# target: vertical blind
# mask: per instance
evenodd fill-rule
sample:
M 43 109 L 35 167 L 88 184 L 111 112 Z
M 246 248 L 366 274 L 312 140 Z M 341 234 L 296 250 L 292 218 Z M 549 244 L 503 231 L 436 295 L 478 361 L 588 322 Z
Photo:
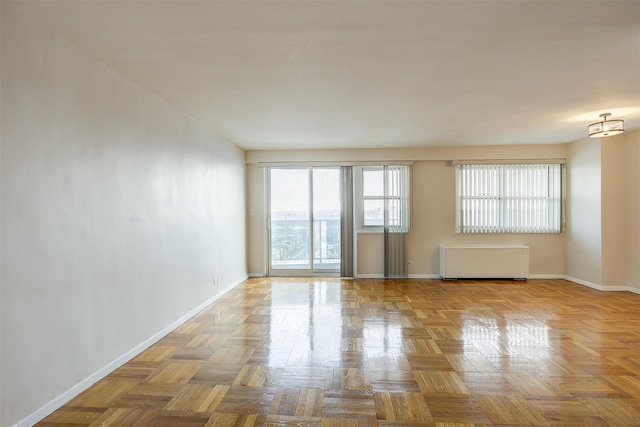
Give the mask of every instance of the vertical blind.
M 340 277 L 354 277 L 353 247 L 353 231 L 354 227 L 353 214 L 353 168 L 350 166 L 340 166 L 340 195 L 341 201 L 340 224 L 341 235 L 340 238 L 341 247 L 340 252 Z
M 560 233 L 562 224 L 562 166 L 558 164 L 456 164 L 456 224 L 457 232 L 464 233 Z
M 409 210 L 410 166 L 384 166 L 384 184 L 385 188 L 384 209 L 384 252 L 385 266 L 384 271 L 385 277 L 408 277 L 408 236 L 410 215 Z

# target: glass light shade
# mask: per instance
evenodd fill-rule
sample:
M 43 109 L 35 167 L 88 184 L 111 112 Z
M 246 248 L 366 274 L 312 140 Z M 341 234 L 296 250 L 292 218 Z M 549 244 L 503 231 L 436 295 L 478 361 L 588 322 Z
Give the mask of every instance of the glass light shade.
M 604 121 L 593 123 L 588 126 L 589 137 L 594 138 L 599 138 L 612 136 L 620 134 L 624 132 L 624 120 L 606 120 L 606 116 Z

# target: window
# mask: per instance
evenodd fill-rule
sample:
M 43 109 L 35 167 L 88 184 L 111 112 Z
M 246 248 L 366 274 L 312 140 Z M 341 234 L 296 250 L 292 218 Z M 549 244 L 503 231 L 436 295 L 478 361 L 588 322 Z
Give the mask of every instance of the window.
M 408 230 L 409 215 L 408 210 L 409 166 L 374 166 L 361 168 L 361 209 L 362 227 L 377 227 L 382 229 L 385 225 Z
M 363 210 L 364 216 L 363 225 L 368 226 L 384 226 L 384 172 L 382 167 L 379 168 L 370 168 L 362 170 L 362 183 L 363 205 Z
M 560 233 L 562 226 L 562 164 L 456 164 L 456 231 L 460 233 Z

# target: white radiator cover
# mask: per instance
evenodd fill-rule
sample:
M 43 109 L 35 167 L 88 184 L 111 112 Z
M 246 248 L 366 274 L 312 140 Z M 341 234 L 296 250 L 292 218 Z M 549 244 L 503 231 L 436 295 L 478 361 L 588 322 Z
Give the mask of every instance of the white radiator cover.
M 445 279 L 474 278 L 494 278 L 527 279 L 529 275 L 529 247 L 525 246 L 440 246 L 440 276 Z

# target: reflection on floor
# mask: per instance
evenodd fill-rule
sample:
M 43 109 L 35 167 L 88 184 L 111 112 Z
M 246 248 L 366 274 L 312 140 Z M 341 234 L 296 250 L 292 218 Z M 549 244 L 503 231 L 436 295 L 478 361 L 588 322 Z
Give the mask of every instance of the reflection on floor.
M 531 280 L 525 283 L 485 281 L 395 280 L 287 279 L 271 278 L 246 281 L 147 350 L 43 420 L 41 426 L 79 425 L 282 426 L 375 426 L 513 425 L 640 426 L 640 296 L 628 292 L 604 293 L 562 280 Z

